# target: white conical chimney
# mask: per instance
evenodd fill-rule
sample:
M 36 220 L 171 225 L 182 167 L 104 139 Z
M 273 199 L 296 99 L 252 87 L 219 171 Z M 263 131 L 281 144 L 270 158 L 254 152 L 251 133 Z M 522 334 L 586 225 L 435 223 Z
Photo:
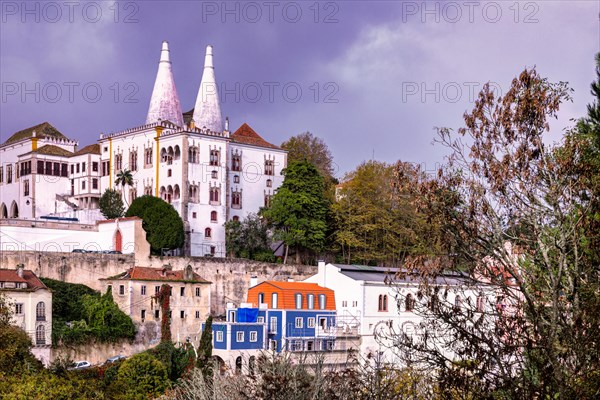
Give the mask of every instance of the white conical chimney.
M 212 46 L 208 45 L 206 49 L 205 64 L 202 79 L 194 109 L 193 120 L 196 127 L 202 129 L 207 128 L 212 131 L 217 132 L 222 132 L 224 128 L 219 101 L 218 87 L 216 81 L 213 63 L 213 59 Z
M 180 126 L 183 126 L 183 117 L 179 100 L 173 76 L 169 53 L 168 42 L 164 41 L 162 45 L 161 55 L 156 79 L 151 99 L 147 117 L 146 124 L 154 123 L 160 120 L 167 120 Z

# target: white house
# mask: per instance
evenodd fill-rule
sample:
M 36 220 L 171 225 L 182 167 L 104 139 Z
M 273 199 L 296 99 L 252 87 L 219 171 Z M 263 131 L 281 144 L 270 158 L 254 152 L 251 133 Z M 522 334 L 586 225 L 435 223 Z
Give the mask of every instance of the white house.
M 377 357 L 379 361 L 386 363 L 398 363 L 398 359 L 390 342 L 381 338 L 392 332 L 402 331 L 411 334 L 415 332 L 421 318 L 414 313 L 412 303 L 418 301 L 420 280 L 417 276 L 409 275 L 393 279 L 393 284 L 389 284 L 397 269 L 356 265 L 326 264 L 320 260 L 317 274 L 305 280 L 335 290 L 338 319 L 348 325 L 347 330 L 358 329 L 361 337 L 360 355 L 365 358 Z M 472 304 L 480 304 L 482 293 L 475 289 L 465 289 L 464 278 L 458 273 L 438 276 L 433 284 L 446 287 L 449 291 L 448 301 L 459 304 L 465 300 L 465 296 L 470 297 Z
M 41 282 L 33 272 L 19 266 L 15 269 L 0 269 L 0 292 L 7 296 L 8 300 L 13 306 L 13 324 L 22 328 L 31 338 L 33 344 L 32 353 L 47 366 L 50 362 L 51 350 L 52 318 L 52 293 L 45 284 Z

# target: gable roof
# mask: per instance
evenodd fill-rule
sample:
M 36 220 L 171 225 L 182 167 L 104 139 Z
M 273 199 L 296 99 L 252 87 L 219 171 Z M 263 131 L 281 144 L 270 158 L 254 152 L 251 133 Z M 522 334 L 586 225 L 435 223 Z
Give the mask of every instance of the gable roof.
M 8 282 L 23 283 L 27 283 L 27 289 L 13 289 L 16 290 L 33 290 L 44 289 L 48 290 L 48 287 L 30 270 L 23 270 L 23 277 L 19 277 L 17 269 L 0 269 L 0 282 Z
M 257 133 L 246 123 L 245 123 L 232 134 L 230 138 L 231 138 L 232 142 L 251 145 L 261 147 L 265 147 L 275 149 L 279 149 L 281 148 L 270 143 L 265 140 Z
M 414 283 L 418 284 L 423 279 L 418 275 L 399 268 L 377 267 L 372 266 L 356 265 L 331 264 L 339 269 L 341 274 L 355 281 L 376 282 L 386 284 L 393 282 L 398 283 Z M 449 272 L 438 274 L 432 281 L 432 283 L 454 285 L 463 283 L 468 279 L 467 275 L 457 272 Z
M 73 156 L 76 156 L 86 154 L 96 154 L 100 155 L 101 153 L 99 144 L 92 144 L 87 146 L 86 146 L 79 150 L 74 153 Z
M 54 156 L 69 157 L 73 156 L 73 153 L 60 147 L 53 145 L 44 145 L 35 150 L 19 155 L 23 156 L 31 154 L 51 155 Z
M 205 283 L 211 283 L 203 278 L 195 272 L 192 272 L 192 279 L 185 279 L 185 270 L 174 271 L 163 268 L 156 268 L 135 266 L 135 267 L 129 269 L 125 272 L 112 278 L 106 278 L 109 280 L 113 279 L 120 280 L 158 281 L 186 282 Z
M 48 122 L 44 122 L 42 123 L 22 130 L 15 133 L 6 140 L 3 144 L 7 144 L 19 141 L 33 136 L 33 132 L 35 131 L 37 137 L 50 137 L 58 139 L 70 140 Z
M 325 310 L 336 310 L 334 291 L 328 288 L 322 287 L 315 283 L 303 282 L 269 281 L 265 281 L 249 289 L 247 300 L 249 303 L 258 304 L 258 294 L 262 292 L 265 296 L 264 299 L 267 303 L 271 303 L 271 293 L 278 293 L 278 309 L 296 309 L 295 298 L 295 294 L 299 293 L 303 295 L 303 299 L 302 310 L 308 310 L 306 294 L 315 294 L 314 302 L 315 300 L 314 310 L 319 310 L 318 299 L 318 295 L 325 294 L 326 298 Z

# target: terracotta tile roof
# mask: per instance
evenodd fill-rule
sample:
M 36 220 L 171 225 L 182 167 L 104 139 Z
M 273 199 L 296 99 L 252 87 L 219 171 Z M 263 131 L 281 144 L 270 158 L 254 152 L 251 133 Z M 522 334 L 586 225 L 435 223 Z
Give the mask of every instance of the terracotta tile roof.
M 188 282 L 207 283 L 211 283 L 203 278 L 195 272 L 192 272 L 192 279 L 185 279 L 184 274 L 185 270 L 174 271 L 160 268 L 142 267 L 137 266 L 130 269 L 126 272 L 114 278 L 116 279 L 123 280 L 161 281 Z
M 0 269 L 0 282 L 8 282 L 27 283 L 27 289 L 31 290 L 44 289 L 48 289 L 46 285 L 30 270 L 23 270 L 23 277 L 19 276 L 16 269 Z
M 33 151 L 28 152 L 22 155 L 36 154 L 49 155 L 67 157 L 71 157 L 74 153 L 57 146 L 53 145 L 44 145 Z
M 32 137 L 35 130 L 37 137 L 53 137 L 53 138 L 69 140 L 68 138 L 47 122 L 44 122 L 35 126 L 16 132 L 5 141 L 4 144 L 8 144 Z
M 231 140 L 236 143 L 247 144 L 255 146 L 277 149 L 281 148 L 266 141 L 258 134 L 245 122 L 242 126 L 231 135 Z
M 258 293 L 264 293 L 264 301 L 271 305 L 271 294 L 278 293 L 278 308 L 283 309 L 296 309 L 295 294 L 299 293 L 303 295 L 302 309 L 307 311 L 308 307 L 307 294 L 314 294 L 314 310 L 319 310 L 318 295 L 325 294 L 326 298 L 325 310 L 336 310 L 334 291 L 328 288 L 322 287 L 315 283 L 299 282 L 265 281 L 249 289 L 248 294 L 247 301 L 258 306 Z
M 100 155 L 101 154 L 100 145 L 98 144 L 93 144 L 86 146 L 79 150 L 74 153 L 73 156 L 76 156 L 84 154 L 96 154 Z

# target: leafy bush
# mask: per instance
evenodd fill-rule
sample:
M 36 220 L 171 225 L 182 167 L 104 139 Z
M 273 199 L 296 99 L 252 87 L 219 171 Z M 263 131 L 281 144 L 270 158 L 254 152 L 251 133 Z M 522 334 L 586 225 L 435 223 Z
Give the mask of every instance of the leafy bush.
M 99 207 L 101 212 L 105 218 L 110 219 L 118 218 L 123 216 L 124 208 L 123 201 L 120 194 L 116 190 L 112 189 L 107 189 L 100 198 L 99 203 Z
M 184 375 L 187 371 L 193 367 L 195 360 L 195 353 L 192 346 L 189 343 L 181 347 L 177 347 L 170 341 L 163 341 L 158 345 L 147 352 L 153 356 L 163 364 L 167 369 L 168 375 L 171 381 L 175 382 Z
M 45 278 L 41 279 L 53 292 L 53 324 L 52 341 L 54 346 L 60 344 L 84 344 L 94 340 L 102 342 L 113 342 L 123 339 L 133 339 L 135 335 L 135 327 L 129 316 L 122 312 L 114 302 L 110 291 L 101 296 L 99 292 L 84 285 L 68 283 Z
M 184 232 L 183 221 L 175 209 L 170 204 L 159 198 L 152 196 L 145 195 L 135 199 L 129 208 L 126 213 L 126 217 L 137 216 L 143 220 L 143 227 L 146 232 L 146 238 L 150 245 L 153 254 L 160 255 L 162 249 L 173 249 L 182 247 L 184 242 Z
M 146 399 L 150 396 L 156 397 L 161 394 L 169 386 L 169 382 L 167 368 L 158 360 L 147 352 L 143 352 L 135 355 L 129 359 L 125 360 L 119 369 L 117 376 L 117 383 L 123 387 L 125 391 L 122 398 L 131 399 Z

